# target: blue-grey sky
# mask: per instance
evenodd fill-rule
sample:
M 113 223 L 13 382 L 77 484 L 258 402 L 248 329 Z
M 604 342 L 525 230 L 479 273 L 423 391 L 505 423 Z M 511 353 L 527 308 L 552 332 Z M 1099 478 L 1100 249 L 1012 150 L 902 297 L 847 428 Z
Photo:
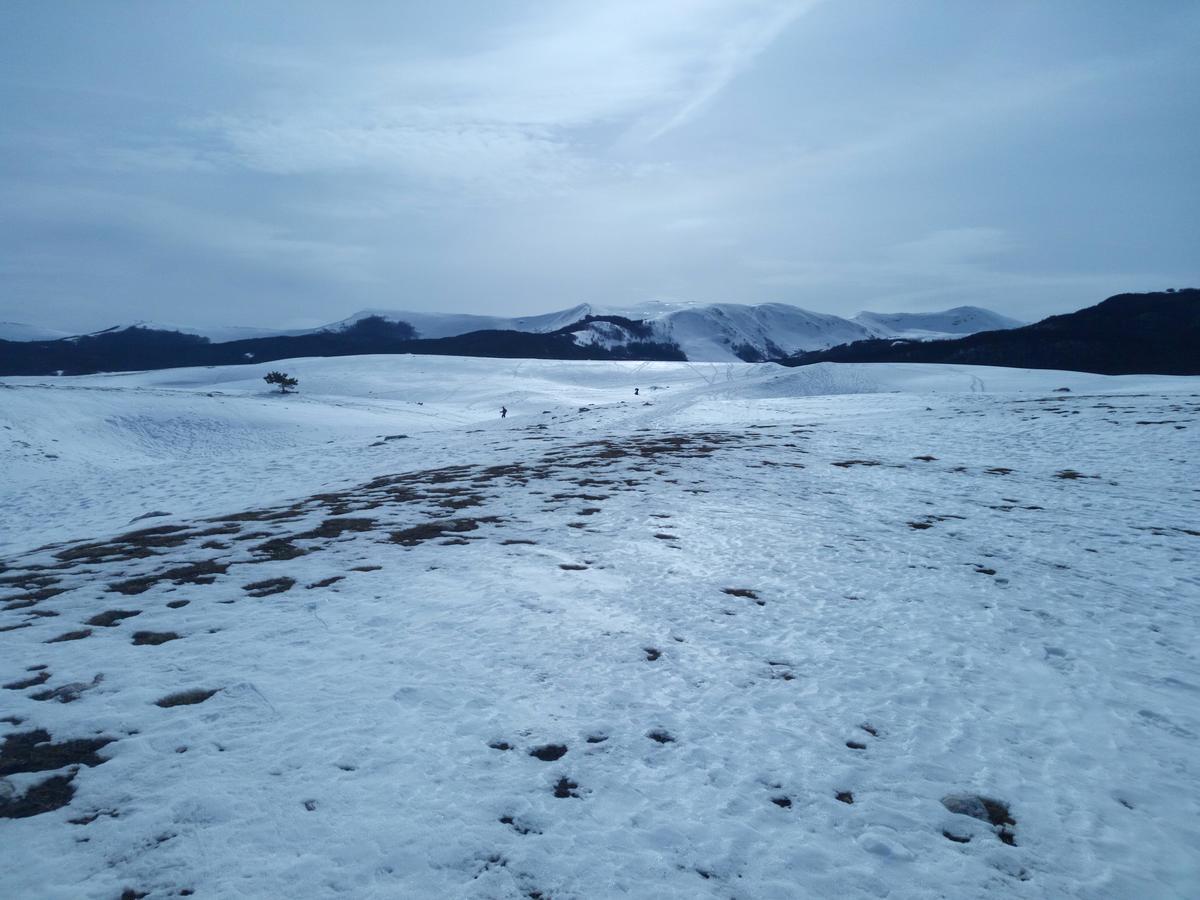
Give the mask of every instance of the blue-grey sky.
M 790 303 L 825 312 L 925 310 L 977 303 L 1026 320 L 1091 304 L 1114 292 L 1200 284 L 1200 5 L 1193 0 L 940 0 L 596 0 L 544 2 L 204 2 L 61 1 L 0 4 L 0 319 L 77 331 L 141 318 L 182 324 L 307 325 L 331 321 L 364 307 L 518 314 L 589 302 L 622 306 L 650 299 Z

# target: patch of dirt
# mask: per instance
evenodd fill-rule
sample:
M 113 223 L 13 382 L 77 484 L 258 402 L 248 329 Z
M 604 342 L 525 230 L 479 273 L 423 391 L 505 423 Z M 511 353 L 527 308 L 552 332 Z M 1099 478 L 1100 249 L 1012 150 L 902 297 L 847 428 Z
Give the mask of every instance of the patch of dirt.
M 552 792 L 556 798 L 578 798 L 580 794 L 576 793 L 579 786 L 577 783 L 563 775 L 556 783 Z
M 391 541 L 408 547 L 415 546 L 423 542 L 455 534 L 477 530 L 481 523 L 493 523 L 501 521 L 499 517 L 470 518 L 466 517 L 437 520 L 397 531 L 391 533 Z
M 59 809 L 69 804 L 74 797 L 74 787 L 72 783 L 76 773 L 73 771 L 67 774 L 53 776 L 29 787 L 23 795 L 11 797 L 0 797 L 0 817 L 13 819 L 30 817 Z
M 771 798 L 771 802 L 780 807 L 786 809 L 792 807 L 792 799 L 784 794 L 783 796 L 776 796 Z
M 660 649 L 653 647 L 645 647 L 643 650 L 647 661 L 656 661 L 661 657 L 662 653 Z
M 67 632 L 44 642 L 48 644 L 78 640 L 84 639 L 92 634 L 92 629 L 88 628 L 74 631 Z
M 232 523 L 252 521 L 266 522 L 283 521 L 296 518 L 304 514 L 304 509 L 297 505 L 283 509 L 266 509 L 252 510 L 209 519 L 207 521 L 226 523 Z
M 58 552 L 54 557 L 65 562 L 90 562 L 128 560 L 154 555 L 154 550 L 179 546 L 184 543 L 192 536 L 186 526 L 166 525 L 126 533 L 109 541 L 78 544 Z
M 33 694 L 28 696 L 35 701 L 44 702 L 53 700 L 62 703 L 71 703 L 79 699 L 81 694 L 99 685 L 103 679 L 103 675 L 97 674 L 90 683 L 86 682 L 73 682 Z
M 327 587 L 344 579 L 344 576 L 332 576 L 307 585 L 306 586 L 307 589 L 315 589 Z
M 849 468 L 855 466 L 860 466 L 869 467 L 878 466 L 882 464 L 879 460 L 852 459 L 830 463 L 834 466 L 844 468 Z
M 205 702 L 217 693 L 217 689 L 191 689 L 167 695 L 155 701 L 155 705 L 164 708 L 170 708 L 185 705 L 193 705 Z
M 294 535 L 292 539 L 309 539 L 320 538 L 331 539 L 338 538 L 348 532 L 356 533 L 369 531 L 376 527 L 376 520 L 368 518 L 331 518 L 324 521 L 321 525 L 314 529 Z
M 87 625 L 102 627 L 115 627 L 121 620 L 139 615 L 141 610 L 118 610 L 110 610 L 97 614 L 86 621 Z
M 854 804 L 854 798 L 852 793 L 848 791 L 841 791 L 836 793 L 835 799 L 846 804 Z
M 965 815 L 990 823 L 1000 840 L 1009 845 L 1015 845 L 1015 832 L 1011 830 L 1017 824 L 1007 803 L 996 799 L 973 794 L 954 794 L 944 797 L 941 802 L 950 813 Z
M 286 561 L 308 554 L 310 550 L 297 547 L 288 538 L 273 538 L 253 548 L 253 552 L 261 555 L 255 562 L 278 561 Z
M 1100 476 L 1092 475 L 1086 475 L 1072 469 L 1064 469 L 1055 473 L 1054 477 L 1059 479 L 1068 480 L 1093 479 L 1099 479 Z
M 558 760 L 568 752 L 568 746 L 560 744 L 547 744 L 530 750 L 529 755 L 545 762 L 549 762 Z
M 675 743 L 675 738 L 664 730 L 659 729 L 648 732 L 646 736 L 651 740 L 661 744 Z
M 166 569 L 154 574 L 136 577 L 108 585 L 107 591 L 131 595 L 141 594 L 160 582 L 168 581 L 175 585 L 181 585 L 186 583 L 197 584 L 210 584 L 214 582 L 217 575 L 223 574 L 229 569 L 229 564 L 218 563 L 214 560 L 204 560 Z
M 7 735 L 0 747 L 0 777 L 14 774 L 54 770 L 73 765 L 95 766 L 106 762 L 107 758 L 98 756 L 97 752 L 115 740 L 106 737 L 70 740 L 57 743 L 52 742 L 49 733 L 42 728 L 26 732 Z
M 45 587 L 21 594 L 11 598 L 4 608 L 6 611 L 31 607 L 42 601 L 64 593 L 66 589 Z
M 166 632 L 136 631 L 132 636 L 132 643 L 135 645 L 147 645 L 156 646 L 181 638 L 176 632 Z
M 295 579 L 285 576 L 277 578 L 264 580 L 244 585 L 243 589 L 252 597 L 264 597 L 288 591 L 296 584 Z
M 759 599 L 758 593 L 754 589 L 738 588 L 723 588 L 722 593 L 732 596 L 755 600 Z
M 51 673 L 47 671 L 41 671 L 36 675 L 25 679 L 4 684 L 2 687 L 8 690 L 23 690 L 29 688 L 38 686 L 46 682 L 51 677 Z
M 174 600 L 166 603 L 167 608 L 178 609 L 186 606 L 191 602 L 188 600 Z

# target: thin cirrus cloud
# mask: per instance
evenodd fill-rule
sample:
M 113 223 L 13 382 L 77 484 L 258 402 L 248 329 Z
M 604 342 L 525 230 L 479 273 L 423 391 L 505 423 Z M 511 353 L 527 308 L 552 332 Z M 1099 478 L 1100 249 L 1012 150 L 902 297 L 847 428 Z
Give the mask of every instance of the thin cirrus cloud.
M 651 142 L 680 125 L 699 110 L 812 3 L 694 1 L 663 4 L 631 2 L 588 5 L 504 32 L 503 41 L 468 54 L 387 61 L 334 58 L 307 62 L 275 56 L 266 62 L 245 61 L 269 87 L 251 110 L 198 122 L 197 127 L 219 136 L 244 165 L 278 174 L 363 168 L 410 178 L 466 182 L 506 188 L 529 183 L 551 187 L 620 169 L 603 151 L 613 132 L 635 142 Z

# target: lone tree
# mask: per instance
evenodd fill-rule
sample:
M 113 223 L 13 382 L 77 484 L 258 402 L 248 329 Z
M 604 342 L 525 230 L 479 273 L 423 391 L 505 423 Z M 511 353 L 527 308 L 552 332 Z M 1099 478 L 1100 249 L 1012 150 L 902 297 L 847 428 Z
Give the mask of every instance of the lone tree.
M 286 373 L 275 371 L 271 371 L 263 379 L 269 384 L 278 385 L 281 393 L 285 393 L 294 388 L 298 385 L 298 379 L 290 376 Z

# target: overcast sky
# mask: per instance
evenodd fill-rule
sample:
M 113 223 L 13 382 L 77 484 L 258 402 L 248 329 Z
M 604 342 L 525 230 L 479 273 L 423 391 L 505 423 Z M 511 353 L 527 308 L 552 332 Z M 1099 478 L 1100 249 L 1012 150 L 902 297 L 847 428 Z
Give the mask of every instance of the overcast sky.
M 544 2 L 53 2 L 0 4 L 0 319 L 80 331 L 138 319 L 184 324 L 316 325 L 368 308 L 531 314 L 583 302 L 622 305 L 653 299 L 791 303 L 824 312 L 926 310 L 976 303 L 1027 320 L 1093 303 L 1115 292 L 1200 284 L 1200 9 L 1195 0 L 976 0 L 711 0 Z

